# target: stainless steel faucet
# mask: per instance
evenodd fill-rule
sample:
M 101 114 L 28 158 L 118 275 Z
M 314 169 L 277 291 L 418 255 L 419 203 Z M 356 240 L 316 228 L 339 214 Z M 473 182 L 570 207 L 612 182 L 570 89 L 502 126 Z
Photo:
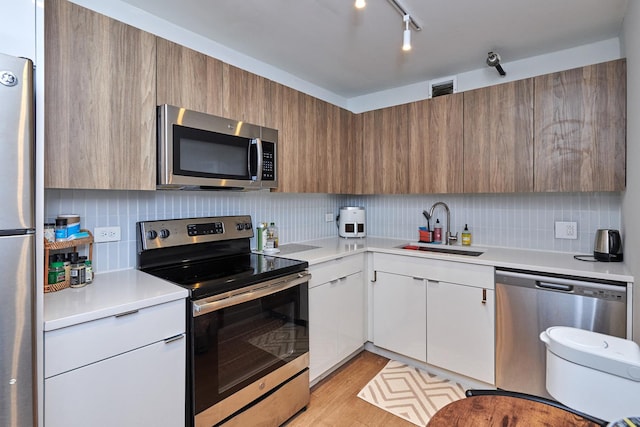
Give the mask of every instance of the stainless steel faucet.
M 434 211 L 437 206 L 440 205 L 444 207 L 446 212 L 447 222 L 446 230 L 445 241 L 447 245 L 452 245 L 457 241 L 458 237 L 458 232 L 454 235 L 452 235 L 450 229 L 451 225 L 450 220 L 450 210 L 447 204 L 443 202 L 439 201 L 439 202 L 434 203 L 430 209 L 429 214 L 429 218 L 433 218 Z

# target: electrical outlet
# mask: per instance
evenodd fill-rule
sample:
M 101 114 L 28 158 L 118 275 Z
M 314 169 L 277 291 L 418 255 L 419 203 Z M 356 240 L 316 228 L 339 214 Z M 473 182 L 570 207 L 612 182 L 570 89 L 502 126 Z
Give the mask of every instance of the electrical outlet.
M 115 226 L 111 227 L 98 227 L 94 228 L 94 240 L 96 243 L 103 242 L 112 242 L 121 240 L 121 231 L 120 226 Z
M 555 221 L 555 238 L 560 239 L 578 239 L 577 232 L 577 222 Z
M 333 214 L 331 213 L 326 213 L 325 216 L 325 221 L 328 222 L 332 222 L 334 221 Z

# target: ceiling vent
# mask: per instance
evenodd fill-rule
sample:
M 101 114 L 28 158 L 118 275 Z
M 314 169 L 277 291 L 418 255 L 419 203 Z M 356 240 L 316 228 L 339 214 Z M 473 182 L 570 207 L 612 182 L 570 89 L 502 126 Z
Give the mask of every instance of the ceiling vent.
M 431 81 L 429 87 L 429 98 L 452 94 L 457 92 L 457 79 L 454 75 L 453 77 L 448 77 L 441 79 Z

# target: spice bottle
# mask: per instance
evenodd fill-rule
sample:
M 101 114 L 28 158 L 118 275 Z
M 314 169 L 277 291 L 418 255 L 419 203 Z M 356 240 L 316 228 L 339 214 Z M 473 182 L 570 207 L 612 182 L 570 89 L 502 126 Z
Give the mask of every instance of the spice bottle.
M 278 239 L 278 229 L 273 221 L 272 221 L 267 229 L 267 238 L 273 240 L 273 249 L 278 248 L 279 244 Z
M 56 218 L 55 223 L 55 240 L 58 241 L 62 241 L 66 240 L 67 236 L 67 219 L 65 218 Z
M 44 226 L 44 237 L 47 241 L 48 242 L 55 242 L 55 223 L 45 223 Z
M 71 263 L 70 270 L 70 287 L 75 288 L 82 287 L 86 285 L 86 268 L 84 262 L 81 262 L 77 252 L 72 252 L 69 258 Z
M 435 224 L 434 229 L 433 237 L 434 243 L 442 243 L 442 226 L 439 221 L 439 219 L 437 219 Z
M 461 235 L 461 244 L 464 246 L 470 246 L 471 244 L 472 238 L 471 233 L 468 228 L 467 224 L 465 224 L 465 227 Z
M 51 262 L 48 273 L 48 284 L 53 285 L 64 282 L 65 278 L 65 274 L 63 262 Z
M 82 256 L 78 259 L 85 265 L 85 274 L 86 284 L 88 284 L 92 283 L 93 279 L 93 272 L 92 261 L 88 259 L 87 258 L 86 256 Z

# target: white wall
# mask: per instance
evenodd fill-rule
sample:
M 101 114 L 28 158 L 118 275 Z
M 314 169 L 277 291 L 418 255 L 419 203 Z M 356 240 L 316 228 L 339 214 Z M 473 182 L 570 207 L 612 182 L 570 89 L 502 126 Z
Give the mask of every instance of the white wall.
M 634 340 L 640 344 L 640 286 L 637 278 L 640 272 L 640 170 L 634 162 L 640 162 L 640 111 L 640 83 L 637 78 L 640 74 L 640 1 L 630 1 L 624 21 L 622 42 L 627 59 L 627 166 L 626 174 L 627 188 L 623 196 L 622 212 L 625 238 L 624 250 L 625 262 L 629 267 L 636 278 L 636 283 L 634 287 Z
M 487 67 L 462 73 L 455 76 L 457 81 L 457 92 L 461 92 L 536 76 L 622 58 L 619 38 L 611 39 L 560 51 L 528 58 L 517 61 L 502 63 L 507 75 L 501 78 L 494 68 Z M 430 80 L 411 85 L 352 98 L 347 101 L 347 109 L 356 113 L 426 99 L 429 92 Z
M 10 55 L 28 58 L 35 61 L 36 51 L 36 21 L 34 0 L 12 0 L 2 2 L 0 17 L 0 52 L 5 54 Z

